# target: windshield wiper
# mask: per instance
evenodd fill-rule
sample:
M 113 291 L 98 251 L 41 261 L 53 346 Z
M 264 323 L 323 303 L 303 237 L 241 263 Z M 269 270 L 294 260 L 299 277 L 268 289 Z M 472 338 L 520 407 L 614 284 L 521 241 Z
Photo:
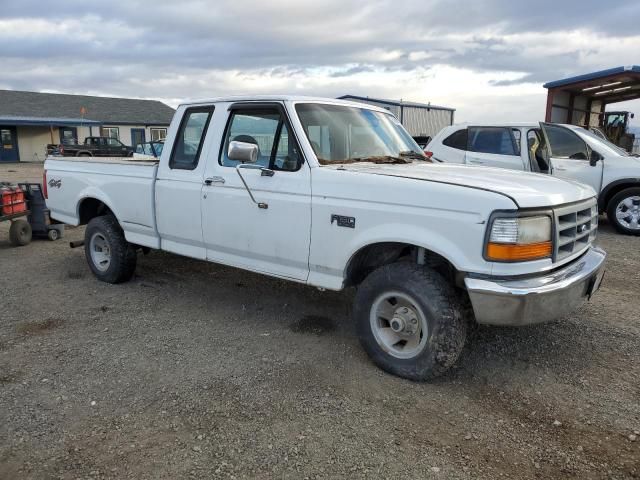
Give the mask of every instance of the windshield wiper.
M 402 157 L 405 157 L 414 159 L 423 160 L 424 161 L 429 159 L 426 156 L 412 150 L 407 150 L 405 151 L 400 151 L 398 155 Z
M 340 160 L 329 160 L 318 158 L 318 162 L 322 165 L 342 164 L 346 164 L 366 162 L 370 163 L 379 164 L 408 164 L 413 162 L 408 158 L 399 157 L 393 156 L 386 155 L 382 156 L 360 157 L 351 158 Z

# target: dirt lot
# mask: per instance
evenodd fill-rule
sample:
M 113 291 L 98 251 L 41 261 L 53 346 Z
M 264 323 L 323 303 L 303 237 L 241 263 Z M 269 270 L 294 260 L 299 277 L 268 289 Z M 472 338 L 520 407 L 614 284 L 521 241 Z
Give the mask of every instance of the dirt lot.
M 69 229 L 64 241 L 40 240 L 20 249 L 8 244 L 8 225 L 0 224 L 0 479 L 39 478 L 325 478 L 640 478 L 640 239 L 616 235 L 603 219 L 599 242 L 611 254 L 603 289 L 589 304 L 562 322 L 518 329 L 482 328 L 453 372 L 430 384 L 413 383 L 385 374 L 370 363 L 358 343 L 349 315 L 352 292 L 332 293 L 158 252 L 139 258 L 137 274 L 132 282 L 117 286 L 96 282 L 86 265 L 82 249 L 70 250 L 67 241 L 82 238 L 83 228 Z M 39 177 L 39 167 L 18 167 L 12 178 Z M 0 167 L 0 179 L 7 178 L 12 167 Z

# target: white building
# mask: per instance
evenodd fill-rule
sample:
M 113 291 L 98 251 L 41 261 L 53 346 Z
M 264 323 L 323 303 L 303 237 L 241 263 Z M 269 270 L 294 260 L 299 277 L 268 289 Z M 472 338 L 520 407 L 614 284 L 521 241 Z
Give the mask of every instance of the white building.
M 138 143 L 164 138 L 174 112 L 172 108 L 158 101 L 133 99 L 4 90 L 0 90 L 0 162 L 44 161 L 47 144 L 82 143 L 87 136 L 109 136 L 117 138 L 125 144 L 134 146 Z

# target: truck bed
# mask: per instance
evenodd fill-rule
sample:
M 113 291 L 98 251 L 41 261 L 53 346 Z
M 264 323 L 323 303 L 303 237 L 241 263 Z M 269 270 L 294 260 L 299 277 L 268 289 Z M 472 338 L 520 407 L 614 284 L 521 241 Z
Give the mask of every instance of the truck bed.
M 121 212 L 122 216 L 119 220 L 128 241 L 138 244 L 155 248 L 159 245 L 156 229 L 155 212 L 155 182 L 158 165 L 158 160 L 141 160 L 128 157 L 72 157 L 48 156 L 44 165 L 48 181 L 48 204 L 53 219 L 72 225 L 80 225 L 84 198 L 98 199 L 111 210 Z

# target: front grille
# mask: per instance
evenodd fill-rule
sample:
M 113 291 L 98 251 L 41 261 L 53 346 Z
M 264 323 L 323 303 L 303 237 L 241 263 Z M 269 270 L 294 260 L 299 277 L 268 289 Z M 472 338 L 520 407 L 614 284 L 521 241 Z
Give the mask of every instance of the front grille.
M 598 208 L 595 198 L 588 201 L 566 206 L 562 206 L 554 209 L 555 226 L 556 236 L 554 257 L 556 262 L 584 251 L 595 239 L 597 231 L 598 221 Z

